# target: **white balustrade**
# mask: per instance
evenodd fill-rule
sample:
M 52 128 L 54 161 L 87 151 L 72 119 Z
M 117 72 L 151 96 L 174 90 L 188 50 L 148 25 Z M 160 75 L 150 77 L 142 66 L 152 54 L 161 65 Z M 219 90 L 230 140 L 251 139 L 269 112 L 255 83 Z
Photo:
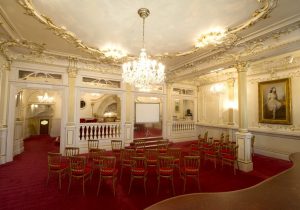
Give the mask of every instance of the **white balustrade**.
M 172 132 L 186 132 L 195 131 L 195 127 L 196 129 L 194 122 L 177 121 L 176 121 L 175 120 L 172 124 Z
M 96 139 L 94 140 L 99 140 L 106 139 L 104 140 L 111 139 L 120 139 L 121 137 L 121 126 L 120 122 L 112 122 L 110 123 L 80 123 L 78 127 L 79 140 L 82 141 Z

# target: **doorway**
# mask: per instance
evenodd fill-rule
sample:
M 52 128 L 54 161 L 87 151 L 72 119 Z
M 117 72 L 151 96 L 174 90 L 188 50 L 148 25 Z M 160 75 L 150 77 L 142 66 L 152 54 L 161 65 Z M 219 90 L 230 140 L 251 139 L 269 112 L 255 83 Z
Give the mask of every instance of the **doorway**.
M 39 124 L 40 126 L 40 135 L 48 135 L 49 133 L 49 119 L 41 119 Z

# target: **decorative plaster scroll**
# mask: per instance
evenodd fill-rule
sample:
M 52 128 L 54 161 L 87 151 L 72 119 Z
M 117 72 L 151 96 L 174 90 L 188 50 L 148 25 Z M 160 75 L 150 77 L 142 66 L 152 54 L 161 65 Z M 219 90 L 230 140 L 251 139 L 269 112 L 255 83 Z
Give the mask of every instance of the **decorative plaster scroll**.
M 48 26 L 50 30 L 54 31 L 54 34 L 64 39 L 73 44 L 77 47 L 86 52 L 97 58 L 101 61 L 107 63 L 120 63 L 124 59 L 113 59 L 105 57 L 105 53 L 96 48 L 87 45 L 74 34 L 63 27 L 58 26 L 48 17 L 39 13 L 35 8 L 31 0 L 18 0 L 19 4 L 26 10 L 26 14 L 30 15 L 37 19 L 43 24 Z M 259 21 L 268 17 L 271 12 L 277 5 L 278 0 L 256 0 L 262 6 L 253 13 L 249 19 L 243 23 L 237 26 L 230 27 L 227 31 L 227 36 L 224 41 L 219 47 L 226 48 L 230 48 L 238 39 L 236 34 L 240 31 L 253 25 Z M 181 56 L 185 56 L 197 52 L 200 48 L 195 48 L 185 52 L 178 52 L 170 54 L 166 53 L 162 55 L 153 55 L 157 59 L 168 58 Z M 133 59 L 135 56 L 127 56 L 127 59 Z

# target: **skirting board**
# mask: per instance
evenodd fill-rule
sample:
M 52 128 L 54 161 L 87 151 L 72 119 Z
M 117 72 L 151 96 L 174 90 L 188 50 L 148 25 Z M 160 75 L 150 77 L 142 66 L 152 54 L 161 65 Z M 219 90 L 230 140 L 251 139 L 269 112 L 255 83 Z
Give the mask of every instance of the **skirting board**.
M 289 160 L 289 154 L 285 154 L 274 151 L 266 150 L 258 148 L 254 148 L 254 153 L 257 154 L 263 155 L 266 156 L 275 158 L 285 160 Z

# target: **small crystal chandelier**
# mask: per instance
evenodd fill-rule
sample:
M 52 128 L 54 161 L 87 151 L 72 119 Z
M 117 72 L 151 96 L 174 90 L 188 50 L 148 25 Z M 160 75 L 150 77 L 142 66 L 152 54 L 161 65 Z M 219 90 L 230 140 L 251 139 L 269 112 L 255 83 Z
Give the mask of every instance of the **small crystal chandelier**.
M 136 61 L 125 63 L 123 65 L 123 70 L 122 77 L 124 81 L 140 89 L 147 89 L 153 85 L 159 84 L 163 82 L 165 77 L 165 69 L 164 65 L 154 60 L 148 59 L 146 52 L 144 38 L 145 18 L 149 16 L 150 12 L 147 8 L 142 8 L 138 10 L 139 17 L 140 16 L 143 20 L 143 47 L 140 52 L 139 59 Z
M 38 100 L 40 101 L 38 102 L 45 103 L 52 103 L 54 99 L 53 97 L 48 96 L 48 94 L 46 91 L 44 95 L 37 96 Z

